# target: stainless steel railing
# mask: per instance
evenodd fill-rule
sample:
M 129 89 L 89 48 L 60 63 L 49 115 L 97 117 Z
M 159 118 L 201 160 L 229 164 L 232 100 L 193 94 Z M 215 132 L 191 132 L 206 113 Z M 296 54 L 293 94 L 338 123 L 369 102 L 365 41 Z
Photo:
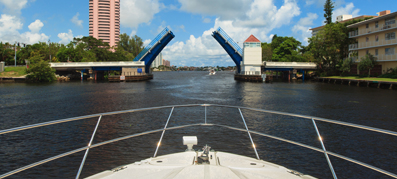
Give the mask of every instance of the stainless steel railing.
M 90 141 L 87 146 L 54 156 L 17 169 L 0 175 L 0 178 L 4 178 L 45 163 L 82 151 L 86 151 L 81 163 L 80 167 L 75 178 L 79 178 L 89 151 L 89 149 L 116 142 L 136 137 L 158 132 L 162 132 L 161 136 L 155 151 L 154 157 L 156 157 L 159 148 L 165 131 L 197 126 L 215 126 L 248 133 L 249 137 L 258 160 L 261 159 L 260 158 L 257 152 L 255 144 L 250 134 L 254 134 L 285 142 L 299 146 L 319 152 L 324 153 L 333 176 L 336 179 L 337 177 L 330 159 L 329 160 L 329 155 L 354 163 L 389 176 L 395 178 L 397 178 L 396 174 L 348 157 L 332 152 L 326 150 L 324 143 L 316 124 L 316 121 L 320 121 L 355 128 L 371 131 L 394 136 L 397 136 L 397 132 L 361 125 L 339 121 L 316 117 L 296 114 L 267 110 L 252 108 L 234 106 L 210 104 L 190 104 L 188 105 L 178 105 L 166 106 L 147 108 L 135 109 L 96 114 L 58 120 L 35 124 L 8 129 L 0 131 L 0 135 L 25 130 L 46 126 L 63 123 L 85 119 L 95 117 L 99 117 Z M 249 130 L 246 123 L 241 109 L 260 112 L 301 118 L 311 120 L 321 143 L 322 149 L 279 137 L 255 131 Z M 96 132 L 102 118 L 101 117 L 119 114 L 161 109 L 165 109 L 166 108 L 171 108 L 171 112 L 163 129 L 158 129 L 130 135 L 102 142 L 96 144 L 92 144 Z M 239 110 L 243 122 L 245 126 L 245 129 L 223 125 L 207 123 L 207 108 L 211 106 L 216 107 L 234 108 Z M 204 123 L 201 123 L 171 127 L 167 127 L 175 108 L 182 107 L 196 107 L 199 106 L 204 106 Z

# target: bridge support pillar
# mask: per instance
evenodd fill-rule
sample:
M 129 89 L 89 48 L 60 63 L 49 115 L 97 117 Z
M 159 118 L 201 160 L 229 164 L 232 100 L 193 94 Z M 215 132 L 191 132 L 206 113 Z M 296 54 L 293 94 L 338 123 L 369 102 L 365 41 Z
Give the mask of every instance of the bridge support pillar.
M 97 71 L 95 71 L 95 75 L 94 78 L 95 76 L 95 81 L 97 81 Z
M 301 70 L 302 74 L 302 82 L 304 82 L 305 78 L 305 71 L 303 70 Z
M 94 74 L 93 70 L 89 70 L 89 72 L 90 80 L 94 79 Z

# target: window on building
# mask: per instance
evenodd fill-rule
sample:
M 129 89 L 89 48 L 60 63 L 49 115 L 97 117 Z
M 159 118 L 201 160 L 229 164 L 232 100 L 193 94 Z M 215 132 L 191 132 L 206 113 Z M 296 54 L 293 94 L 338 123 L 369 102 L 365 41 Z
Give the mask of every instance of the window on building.
M 385 54 L 388 55 L 394 55 L 395 51 L 395 48 L 385 48 Z
M 261 43 L 257 43 L 253 42 L 249 43 L 251 42 L 246 42 L 248 43 L 244 43 L 244 47 L 261 47 Z
M 391 18 L 385 20 L 385 25 L 388 25 L 395 24 L 395 17 Z
M 375 24 L 375 28 L 378 28 L 378 21 L 376 21 Z
M 378 42 L 379 40 L 379 36 L 377 35 L 375 35 L 375 41 Z
M 387 33 L 385 34 L 385 38 L 386 40 L 390 40 L 395 39 L 395 32 L 391 32 L 393 33 Z
M 366 37 L 366 42 L 369 42 L 369 37 Z
M 375 49 L 375 55 L 378 56 L 378 49 Z
M 369 24 L 366 24 L 366 28 L 369 28 Z
M 366 54 L 368 55 L 369 54 L 369 50 L 366 50 Z

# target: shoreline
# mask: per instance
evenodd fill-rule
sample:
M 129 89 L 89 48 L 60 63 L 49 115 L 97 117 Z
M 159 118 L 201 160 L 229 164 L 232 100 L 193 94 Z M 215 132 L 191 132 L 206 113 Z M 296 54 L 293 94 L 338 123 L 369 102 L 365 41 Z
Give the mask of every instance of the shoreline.
M 27 76 L 23 76 L 19 77 L 0 77 L 0 83 L 16 83 L 21 82 L 19 83 L 26 82 L 27 82 L 26 77 Z
M 314 81 L 315 80 L 318 82 L 329 83 L 333 82 L 333 84 L 346 84 L 350 86 L 352 85 L 356 85 L 358 87 L 362 86 L 363 87 L 375 87 L 385 89 L 387 88 L 391 90 L 397 87 L 397 81 L 390 81 L 376 80 L 376 78 L 373 79 L 375 80 L 361 79 L 356 79 L 346 78 L 322 77 L 314 77 Z

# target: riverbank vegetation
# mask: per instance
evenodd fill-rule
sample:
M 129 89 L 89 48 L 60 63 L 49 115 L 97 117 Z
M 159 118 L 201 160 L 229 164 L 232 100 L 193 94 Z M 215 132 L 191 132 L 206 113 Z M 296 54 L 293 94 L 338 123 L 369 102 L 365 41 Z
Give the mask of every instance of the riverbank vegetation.
M 32 52 L 31 56 L 29 59 L 30 63 L 29 68 L 26 69 L 26 72 L 28 80 L 34 82 L 51 82 L 56 80 L 55 73 L 55 69 L 51 69 L 49 62 L 44 60 L 44 58 L 41 54 L 33 52 Z
M 314 59 L 310 51 L 308 51 L 306 46 L 304 46 L 297 40 L 293 37 L 285 37 L 274 35 L 271 42 L 269 43 L 263 43 L 261 44 L 262 50 L 262 61 L 288 62 L 312 62 Z
M 377 81 L 392 82 L 397 82 L 397 79 L 386 78 L 376 77 L 368 77 L 352 76 L 343 76 L 345 77 L 337 76 L 329 76 L 324 78 L 331 78 L 346 79 L 363 80 L 373 81 Z
M 120 40 L 118 43 L 117 47 L 110 47 L 108 43 L 104 42 L 93 37 L 74 38 L 68 45 L 52 42 L 47 43 L 43 42 L 40 42 L 30 45 L 13 44 L 0 42 L 0 61 L 4 61 L 6 66 L 9 65 L 14 65 L 15 61 L 15 52 L 16 54 L 16 65 L 25 65 L 29 62 L 29 69 L 24 68 L 15 68 L 7 67 L 5 72 L 1 73 L 1 76 L 13 77 L 22 76 L 26 74 L 31 81 L 44 82 L 49 82 L 55 80 L 55 70 L 50 68 L 49 62 L 89 62 L 112 61 L 131 61 L 144 49 L 142 39 L 136 35 L 131 37 L 124 33 L 120 35 Z
M 5 67 L 4 72 L 2 72 L 0 73 L 0 77 L 20 77 L 26 75 L 26 67 L 24 66 L 20 67 L 22 66 L 19 66 L 15 67 Z
M 39 42 L 31 45 L 20 45 L 0 42 L 0 61 L 4 61 L 6 66 L 10 65 L 14 65 L 15 49 L 16 47 L 16 61 L 17 65 L 25 65 L 27 60 L 32 57 L 32 52 L 41 56 L 45 61 L 52 62 L 85 62 L 108 61 L 132 61 L 140 52 L 144 48 L 142 39 L 136 35 L 131 37 L 124 33 L 120 35 L 120 40 L 118 43 L 117 47 L 110 47 L 108 43 L 104 42 L 93 37 L 74 38 L 69 44 L 62 44 L 54 42 L 47 43 L 43 42 Z

